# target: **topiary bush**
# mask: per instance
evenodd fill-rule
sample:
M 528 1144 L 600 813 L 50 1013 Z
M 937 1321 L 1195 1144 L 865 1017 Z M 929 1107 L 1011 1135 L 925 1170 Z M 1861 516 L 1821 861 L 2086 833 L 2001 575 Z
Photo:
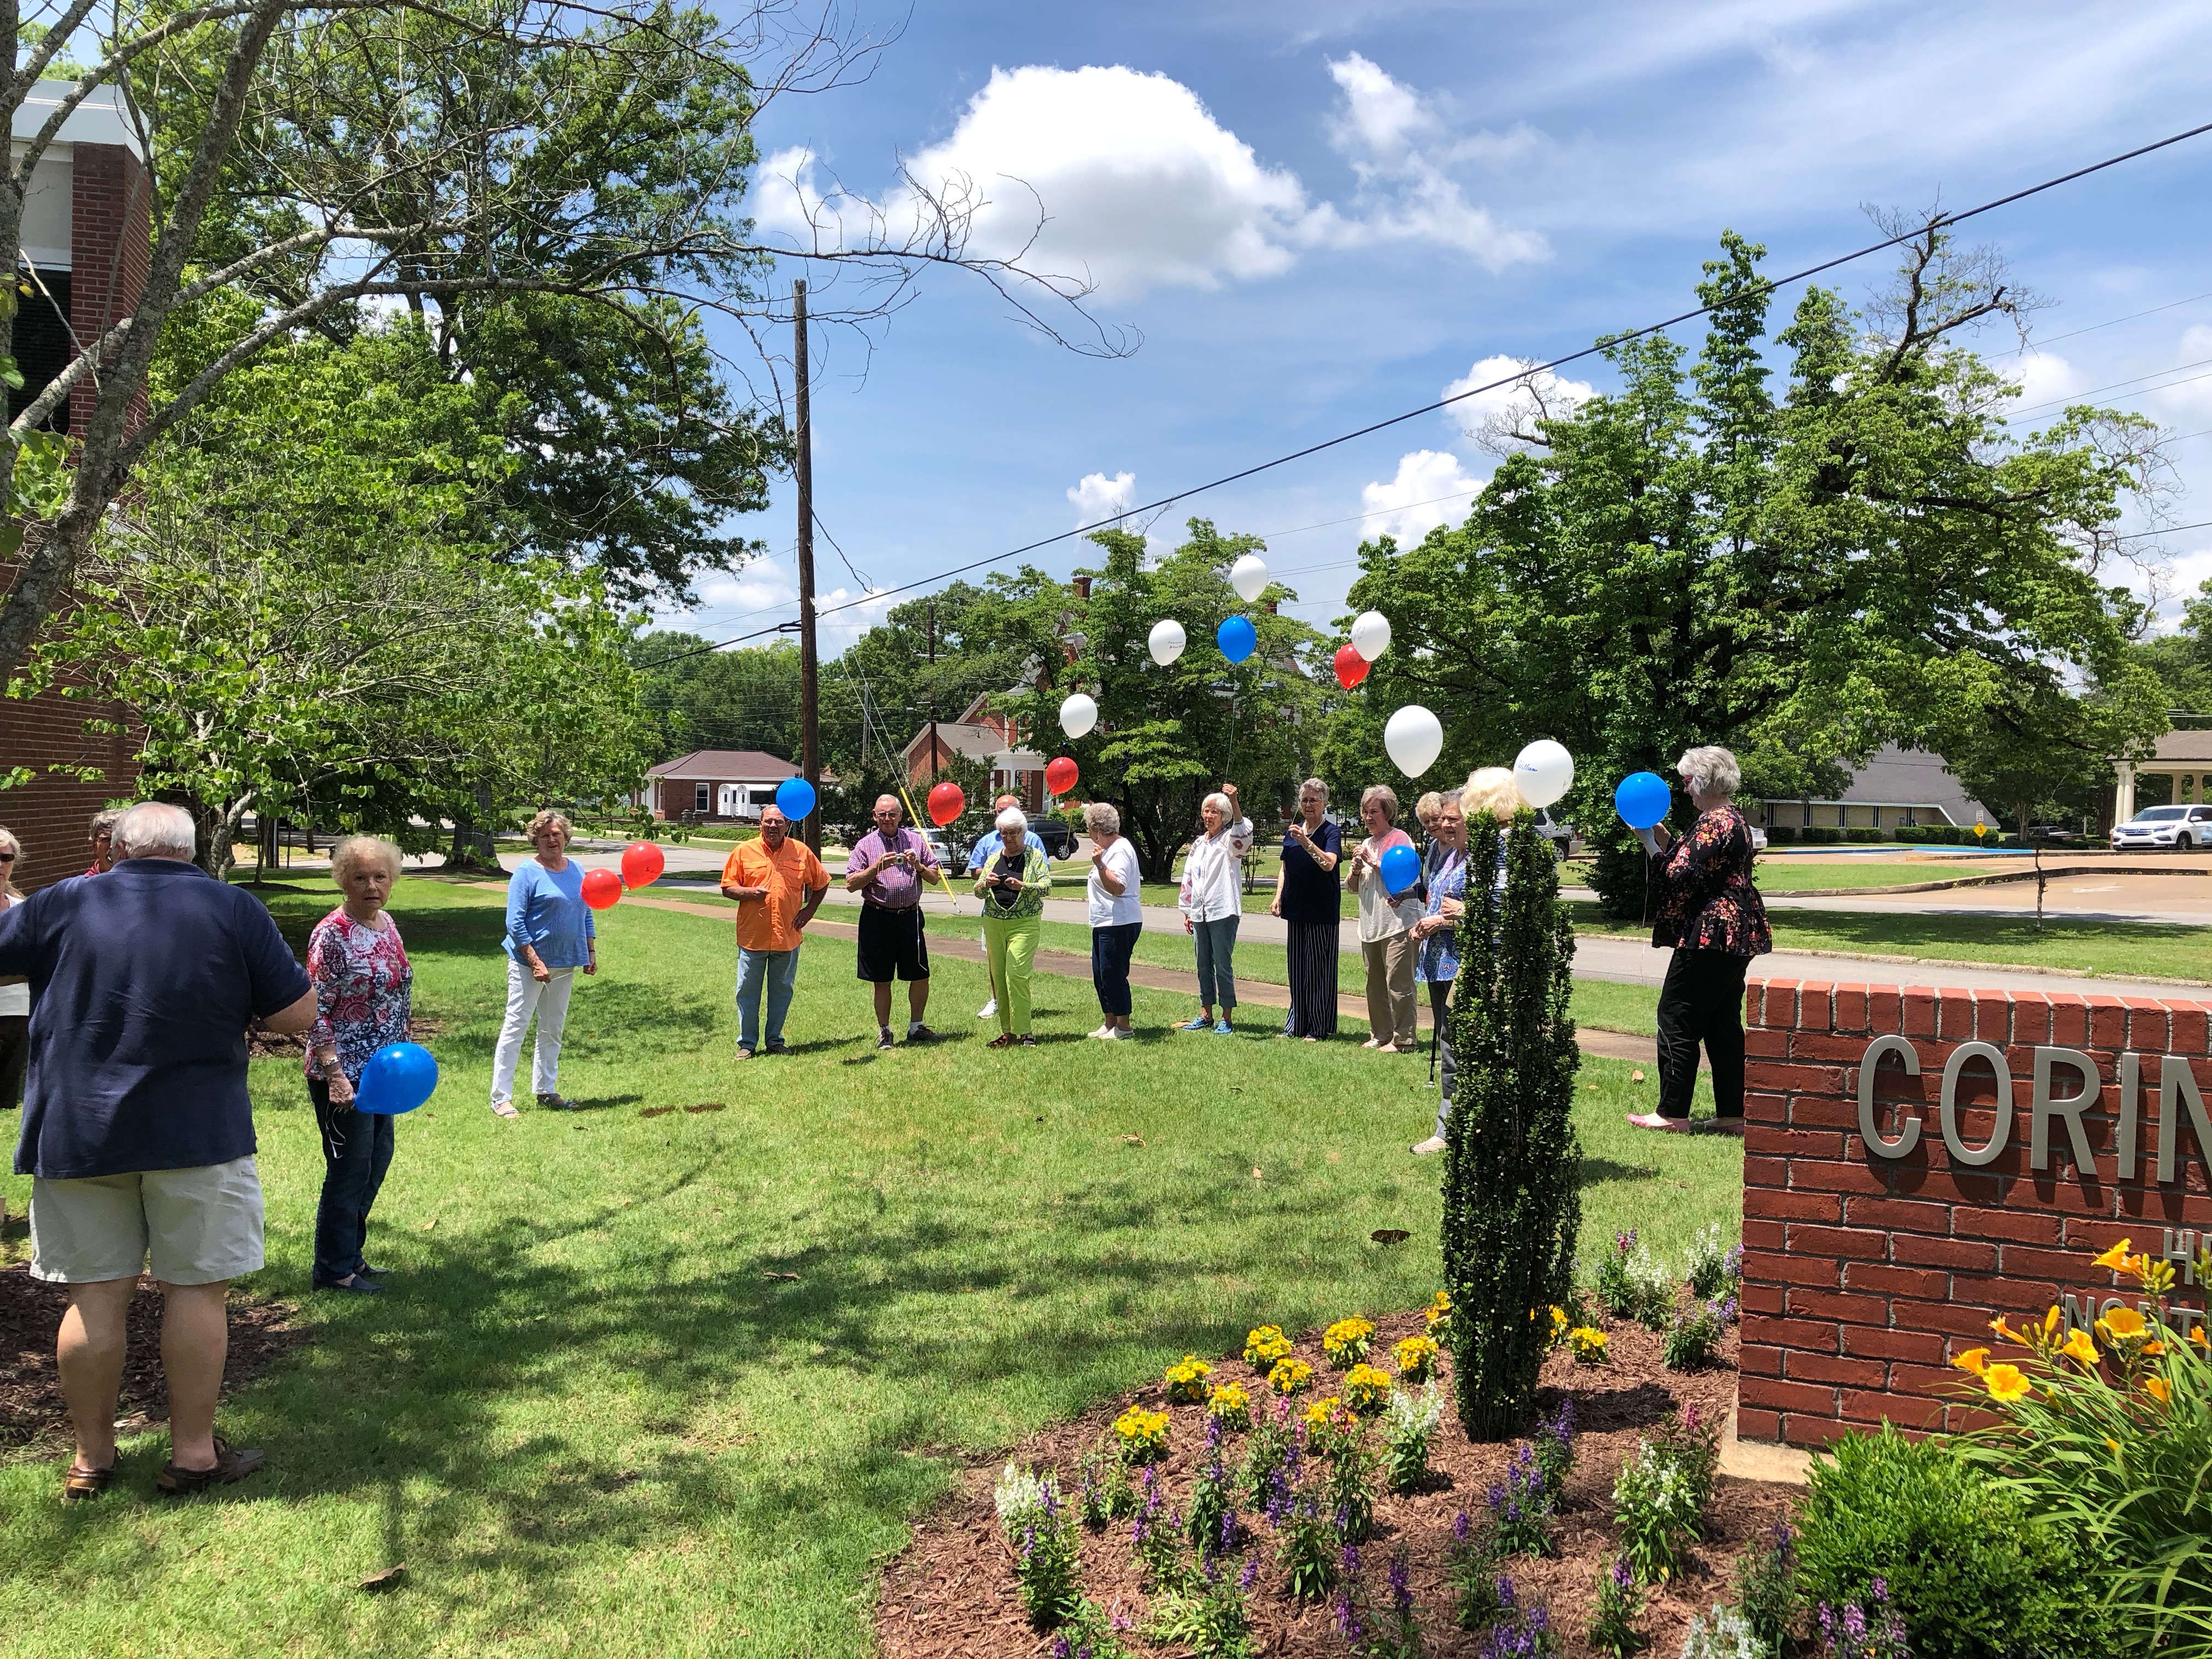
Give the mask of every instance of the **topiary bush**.
M 1559 901 L 1556 860 L 1527 811 L 1505 829 L 1486 813 L 1472 824 L 1467 906 L 1457 932 L 1461 964 L 1449 1017 L 1462 1080 L 1447 1126 L 1441 1243 L 1457 1405 L 1467 1433 L 1480 1440 L 1512 1435 L 1530 1415 L 1537 1376 L 1553 1336 L 1547 1310 L 1571 1293 L 1573 1252 L 1579 1228 L 1579 1148 L 1571 1120 L 1578 1052 L 1571 1007 L 1573 936 L 1566 909 Z M 1497 870 L 1502 847 L 1507 875 L 1503 892 L 1484 873 Z
M 1814 1463 L 1798 1515 L 1796 1585 L 1808 1608 L 1867 1602 L 1876 1580 L 1886 1581 L 1890 1604 L 1904 1620 L 1914 1659 L 2054 1659 L 2110 1652 L 2110 1631 L 2073 1618 L 2077 1565 L 2067 1539 L 2034 1517 L 2019 1498 L 1936 1441 L 1913 1442 L 1887 1425 L 1879 1435 L 1850 1437 L 1835 1443 L 1832 1461 Z

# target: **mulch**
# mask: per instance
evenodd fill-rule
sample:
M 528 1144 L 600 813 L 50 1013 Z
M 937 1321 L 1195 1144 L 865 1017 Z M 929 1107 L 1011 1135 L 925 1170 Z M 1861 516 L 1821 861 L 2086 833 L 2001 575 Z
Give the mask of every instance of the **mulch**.
M 67 1451 L 71 1438 L 55 1362 L 55 1340 L 67 1297 L 63 1287 L 32 1278 L 27 1262 L 0 1267 L 0 1458 L 13 1462 Z M 150 1279 L 142 1279 L 128 1310 L 126 1359 L 117 1415 L 130 1432 L 167 1421 L 168 1402 L 160 1366 L 159 1341 L 161 1297 Z M 296 1310 L 280 1301 L 245 1299 L 234 1295 L 229 1310 L 229 1343 L 224 1382 L 228 1393 L 274 1370 L 310 1334 L 293 1321 Z
M 1168 1405 L 1164 1383 L 1155 1383 L 1031 1437 L 1008 1453 L 962 1471 L 954 1494 L 920 1525 L 910 1546 L 886 1565 L 876 1625 L 886 1659 L 949 1659 L 949 1656 L 1048 1654 L 1054 1637 L 1030 1629 L 992 1501 L 992 1487 L 1007 1460 L 1057 1471 L 1063 1492 L 1078 1490 L 1077 1462 L 1131 1402 L 1171 1413 L 1170 1455 L 1162 1466 L 1164 1486 L 1182 1510 L 1205 1450 L 1205 1407 Z M 1500 1567 L 1514 1579 L 1522 1607 L 1546 1605 L 1563 1655 L 1579 1659 L 1595 1653 L 1584 1638 L 1598 1578 L 1620 1553 L 1610 1504 L 1614 1478 L 1640 1436 L 1678 1407 L 1720 1414 L 1734 1411 L 1737 1334 L 1730 1330 L 1716 1368 L 1687 1374 L 1662 1366 L 1663 1339 L 1623 1322 L 1611 1329 L 1611 1364 L 1578 1368 L 1563 1349 L 1547 1360 L 1538 1407 L 1548 1415 L 1571 1395 L 1579 1434 L 1556 1530 L 1558 1553 L 1546 1559 L 1517 1559 Z M 1415 1496 L 1378 1495 L 1375 1511 L 1377 1536 L 1361 1547 L 1362 1576 L 1372 1607 L 1389 1603 L 1383 1577 L 1394 1550 L 1405 1545 L 1429 1655 L 1474 1655 L 1484 1639 L 1455 1626 L 1443 1566 L 1455 1518 L 1464 1507 L 1479 1528 L 1488 1517 L 1485 1498 L 1519 1442 L 1471 1443 L 1456 1425 L 1447 1355 L 1443 1368 L 1447 1413 L 1431 1445 L 1431 1488 Z M 1796 1489 L 1721 1476 L 1708 1509 L 1706 1534 L 1688 1574 L 1669 1586 L 1648 1588 L 1641 1627 L 1656 1656 L 1679 1653 L 1691 1620 L 1717 1601 L 1733 1601 L 1734 1558 L 1788 1513 Z M 1301 1606 L 1283 1594 L 1270 1528 L 1256 1516 L 1261 1574 L 1249 1597 L 1255 1653 L 1340 1656 L 1346 1650 L 1328 1602 Z M 1083 1587 L 1103 1607 L 1145 1621 L 1148 1603 L 1124 1521 L 1083 1538 Z M 1392 1342 L 1424 1328 L 1419 1315 L 1379 1318 L 1372 1352 L 1386 1366 Z M 1334 1391 L 1316 1330 L 1297 1338 L 1297 1353 L 1316 1367 L 1313 1389 L 1297 1402 Z M 1238 1354 L 1215 1358 L 1214 1382 L 1233 1377 L 1253 1388 L 1256 1410 L 1264 1393 Z M 1133 1633 L 1125 1638 L 1133 1654 L 1182 1654 L 1188 1649 L 1152 1647 Z M 1243 1457 L 1242 1437 L 1229 1437 L 1231 1465 Z

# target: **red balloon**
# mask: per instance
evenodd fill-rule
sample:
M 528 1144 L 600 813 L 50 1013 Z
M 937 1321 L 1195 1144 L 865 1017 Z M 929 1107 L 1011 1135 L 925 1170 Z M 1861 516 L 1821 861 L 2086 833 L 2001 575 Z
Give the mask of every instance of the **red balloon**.
M 1055 795 L 1066 793 L 1075 787 L 1079 778 L 1079 768 L 1073 758 L 1064 756 L 1053 759 L 1047 766 L 1045 775 L 1048 789 Z
M 1369 674 L 1371 665 L 1349 642 L 1339 647 L 1334 657 L 1334 670 L 1341 685 L 1347 690 L 1356 687 Z
M 665 866 L 665 855 L 656 845 L 648 842 L 635 842 L 625 848 L 621 860 L 622 881 L 623 885 L 634 890 L 648 885 L 663 874 Z
M 932 823 L 941 829 L 964 812 L 966 803 L 963 791 L 954 782 L 942 781 L 930 790 L 925 804 Z
M 623 879 L 612 870 L 600 868 L 586 872 L 581 884 L 582 898 L 593 909 L 604 909 L 613 906 L 620 898 L 623 889 Z

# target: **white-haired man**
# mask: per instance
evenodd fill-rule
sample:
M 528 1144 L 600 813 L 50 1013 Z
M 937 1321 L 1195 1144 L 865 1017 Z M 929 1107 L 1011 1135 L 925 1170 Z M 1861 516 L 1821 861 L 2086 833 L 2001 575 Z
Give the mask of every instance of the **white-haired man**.
M 64 1476 L 64 1500 L 97 1498 L 118 1469 L 113 1419 L 125 1355 L 125 1315 L 141 1272 L 149 1266 L 164 1298 L 161 1353 L 170 1402 L 171 1460 L 155 1477 L 158 1491 L 177 1496 L 245 1478 L 262 1466 L 263 1453 L 231 1448 L 213 1430 L 226 1353 L 228 1283 L 263 1266 L 263 1211 L 247 1082 L 247 1024 L 295 1034 L 312 1025 L 317 1006 L 312 986 L 259 900 L 197 867 L 192 817 L 179 807 L 148 803 L 128 809 L 113 827 L 116 862 L 100 878 L 59 882 L 0 915 L 0 973 L 27 974 L 33 986 L 29 1067 L 15 1172 L 32 1176 L 33 1276 L 68 1286 L 57 1347 L 60 1378 L 75 1431 L 77 1455 Z
M 762 811 L 759 838 L 738 844 L 726 861 L 720 891 L 739 905 L 736 929 L 739 949 L 735 997 L 740 1022 L 736 1058 L 750 1060 L 762 1047 L 762 1002 L 766 1001 L 765 1049 L 770 1054 L 784 1053 L 783 1024 L 794 990 L 803 933 L 828 893 L 830 879 L 814 852 L 789 835 L 790 823 L 781 810 L 771 805 Z

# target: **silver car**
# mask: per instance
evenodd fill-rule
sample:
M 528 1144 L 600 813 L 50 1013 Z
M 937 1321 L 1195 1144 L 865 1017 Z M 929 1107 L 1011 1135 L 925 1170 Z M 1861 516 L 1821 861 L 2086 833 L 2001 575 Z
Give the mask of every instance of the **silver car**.
M 2201 846 L 2212 846 L 2212 805 L 2177 805 L 2147 808 L 2138 811 L 2129 822 L 2114 826 L 2110 840 L 2113 851 L 2164 849 L 2186 850 Z

